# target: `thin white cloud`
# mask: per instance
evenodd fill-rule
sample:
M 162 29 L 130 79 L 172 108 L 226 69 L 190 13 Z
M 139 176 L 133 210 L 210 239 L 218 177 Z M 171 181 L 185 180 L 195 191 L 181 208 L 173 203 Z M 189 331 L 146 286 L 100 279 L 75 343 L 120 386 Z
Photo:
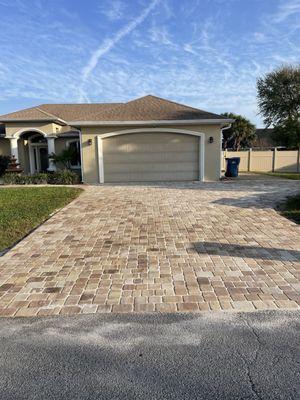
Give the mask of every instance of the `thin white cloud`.
M 194 55 L 198 55 L 198 52 L 194 50 L 193 46 L 189 43 L 185 43 L 187 44 L 184 44 L 183 48 L 185 51 Z
M 260 120 L 256 113 L 256 78 L 285 62 L 295 62 L 300 59 L 299 33 L 300 25 L 296 18 L 295 0 L 288 0 L 289 6 L 283 11 L 283 0 L 276 0 L 277 7 L 268 7 L 264 13 L 255 13 L 255 31 L 251 32 L 235 25 L 235 19 L 243 22 L 247 17 L 239 13 L 235 5 L 225 1 L 219 14 L 215 12 L 215 3 L 222 0 L 198 0 L 198 7 L 193 7 L 197 2 L 182 0 L 179 5 L 172 0 L 160 1 L 159 8 L 149 12 L 149 7 L 155 7 L 158 2 L 142 0 L 146 8 L 137 19 L 131 22 L 130 16 L 134 9 L 132 2 L 122 1 L 126 8 L 120 20 L 116 11 L 114 20 L 100 14 L 96 1 L 87 8 L 89 12 L 98 13 L 99 21 L 95 36 L 91 33 L 88 15 L 76 16 L 76 9 L 68 6 L 65 12 L 58 12 L 56 7 L 45 7 L 44 13 L 36 4 L 38 0 L 15 0 L 19 6 L 14 8 L 8 0 L 0 0 L 0 6 L 4 10 L 0 25 L 0 108 L 8 104 L 13 107 L 24 102 L 66 102 L 81 101 L 113 102 L 126 101 L 150 93 L 218 113 L 225 111 L 231 111 L 245 115 L 260 126 Z M 121 23 L 125 27 L 114 35 L 108 33 L 108 39 L 99 45 L 97 38 L 109 32 L 114 32 Z M 83 81 L 83 65 L 88 77 Z M 271 21 L 271 15 L 279 22 L 284 16 L 282 23 Z M 151 21 L 144 21 L 151 12 Z M 1 112 L 14 110 L 2 108 Z M 40 37 L 34 42 L 32 37 Z M 7 2 L 8 8 L 2 7 Z M 189 11 L 187 17 L 184 9 Z M 97 3 L 105 4 L 105 0 Z M 141 27 L 134 29 L 143 22 Z
M 100 5 L 100 10 L 101 14 L 105 15 L 109 20 L 113 21 L 118 20 L 122 18 L 125 10 L 125 4 L 119 0 L 110 0 L 109 2 L 105 2 Z
M 115 34 L 113 37 L 106 40 L 95 50 L 86 65 L 82 71 L 82 81 L 85 82 L 93 72 L 101 58 L 112 49 L 114 48 L 116 44 L 140 25 L 147 17 L 150 13 L 158 4 L 160 0 L 153 0 L 147 8 L 135 19 Z
M 153 25 L 149 31 L 150 34 L 150 38 L 152 42 L 168 46 L 176 46 L 176 45 L 172 40 L 171 36 L 168 31 L 166 27 L 162 26 L 156 26 L 154 23 Z
M 280 5 L 278 10 L 276 13 L 271 16 L 271 21 L 276 23 L 280 23 L 285 21 L 290 17 L 296 14 L 300 14 L 300 1 L 298 0 L 293 0 L 291 1 L 285 1 Z

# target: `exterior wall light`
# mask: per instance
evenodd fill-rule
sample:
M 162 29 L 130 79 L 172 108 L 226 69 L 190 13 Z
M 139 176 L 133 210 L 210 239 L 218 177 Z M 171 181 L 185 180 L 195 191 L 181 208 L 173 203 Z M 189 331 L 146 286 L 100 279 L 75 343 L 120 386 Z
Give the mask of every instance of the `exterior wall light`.
M 89 146 L 92 145 L 92 139 L 88 139 L 87 143 L 88 143 Z
M 214 141 L 214 138 L 212 137 L 213 136 L 209 137 L 209 142 L 211 145 Z

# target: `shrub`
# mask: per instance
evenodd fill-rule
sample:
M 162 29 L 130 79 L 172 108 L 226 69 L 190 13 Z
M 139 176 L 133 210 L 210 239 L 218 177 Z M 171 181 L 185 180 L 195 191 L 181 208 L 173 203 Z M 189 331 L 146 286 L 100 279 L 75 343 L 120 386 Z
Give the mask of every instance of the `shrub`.
M 15 174 L 16 176 L 16 184 L 24 185 L 28 184 L 32 184 L 31 177 L 23 174 Z
M 38 173 L 31 176 L 30 175 L 31 180 L 30 178 L 32 184 L 47 184 L 48 182 L 48 176 L 50 176 L 46 173 Z
M 11 157 L 7 156 L 0 155 L 0 177 L 4 174 L 6 169 L 7 169 L 10 159 L 10 158 Z
M 48 174 L 48 183 L 51 184 L 65 185 L 78 184 L 79 182 L 79 178 L 78 174 L 70 170 L 64 169 L 65 170 L 61 170 Z
M 23 185 L 26 184 L 31 184 L 31 177 L 26 175 L 10 172 L 3 174 L 3 178 L 4 184 L 10 185 L 9 184 Z
M 3 183 L 7 185 L 12 184 L 16 184 L 16 174 L 12 173 L 5 173 L 3 176 Z
M 78 184 L 80 180 L 78 174 L 72 171 L 68 170 L 61 170 L 56 172 L 50 173 L 38 173 L 31 176 L 27 175 L 14 173 L 10 172 L 4 174 L 3 177 L 4 184 L 9 185 L 13 185 L 13 184 L 17 185 L 36 184 L 44 184 L 67 185 Z

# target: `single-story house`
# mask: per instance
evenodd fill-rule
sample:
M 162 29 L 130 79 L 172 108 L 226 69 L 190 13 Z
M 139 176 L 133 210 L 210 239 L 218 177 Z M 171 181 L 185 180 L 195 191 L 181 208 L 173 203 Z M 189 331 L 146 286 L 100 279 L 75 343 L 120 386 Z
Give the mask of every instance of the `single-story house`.
M 14 156 L 25 173 L 32 174 L 43 171 L 55 171 L 56 167 L 51 158 L 51 153 L 59 154 L 62 150 L 71 146 L 77 153 L 77 157 L 73 159 L 72 168 L 81 170 L 83 183 L 151 181 L 172 181 L 219 180 L 221 173 L 221 143 L 222 129 L 228 127 L 232 121 L 221 116 L 154 96 L 149 95 L 126 103 L 80 104 L 45 104 L 0 116 L 0 154 Z

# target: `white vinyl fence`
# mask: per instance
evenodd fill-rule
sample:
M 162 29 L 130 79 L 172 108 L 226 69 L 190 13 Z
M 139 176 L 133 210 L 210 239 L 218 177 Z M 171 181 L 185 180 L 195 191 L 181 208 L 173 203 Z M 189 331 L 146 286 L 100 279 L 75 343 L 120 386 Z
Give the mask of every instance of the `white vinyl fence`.
M 226 166 L 226 158 L 237 157 L 241 158 L 239 169 L 240 172 L 300 172 L 300 150 L 286 150 L 280 151 L 276 149 L 270 150 L 265 150 L 261 151 L 259 150 L 231 151 L 223 150 L 222 165 L 222 169 L 225 170 Z

